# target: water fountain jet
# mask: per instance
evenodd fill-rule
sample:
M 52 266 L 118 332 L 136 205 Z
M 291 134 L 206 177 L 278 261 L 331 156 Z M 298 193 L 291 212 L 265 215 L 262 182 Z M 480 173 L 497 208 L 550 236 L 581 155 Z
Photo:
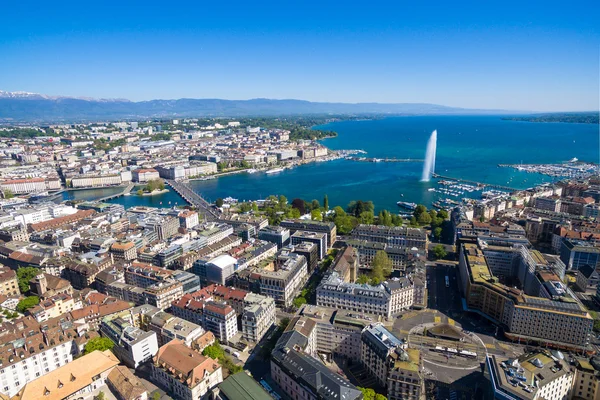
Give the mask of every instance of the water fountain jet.
M 434 130 L 431 135 L 427 143 L 426 153 L 425 160 L 423 168 L 421 182 L 429 182 L 435 170 L 436 147 L 437 145 L 437 130 Z

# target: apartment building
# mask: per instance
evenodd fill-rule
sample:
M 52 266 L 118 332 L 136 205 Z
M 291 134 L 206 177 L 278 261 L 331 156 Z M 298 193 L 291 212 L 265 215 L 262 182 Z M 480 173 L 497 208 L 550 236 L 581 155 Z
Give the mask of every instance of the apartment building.
M 332 272 L 323 279 L 317 289 L 317 305 L 390 317 L 397 314 L 402 311 L 408 309 L 413 305 L 414 297 L 414 284 L 407 278 L 395 278 L 385 282 L 380 286 L 363 285 L 347 282 L 340 278 L 338 272 Z
M 65 313 L 68 313 L 72 311 L 81 309 L 83 305 L 80 299 L 74 299 L 70 294 L 61 293 L 41 300 L 39 304 L 27 310 L 27 313 L 35 318 L 39 322 L 44 322 L 52 318 L 58 317 Z
M 537 352 L 525 354 L 513 359 L 509 359 L 494 355 L 487 355 L 485 366 L 485 376 L 491 382 L 489 398 L 502 399 L 534 400 L 541 399 L 568 399 L 571 392 L 575 375 L 560 352 L 551 352 L 543 350 Z
M 132 178 L 134 182 L 144 183 L 148 182 L 152 180 L 155 180 L 160 178 L 159 172 L 157 170 L 153 169 L 137 169 L 132 171 Z
M 77 326 L 69 320 L 61 321 L 54 319 L 39 324 L 31 315 L 3 323 L 6 332 L 0 339 L 0 347 L 5 355 L 2 360 L 2 366 L 0 370 L 1 392 L 10 397 L 15 396 L 26 384 L 43 376 L 73 361 L 73 357 L 79 354 L 79 349 L 91 338 L 98 334 L 87 332 L 87 326 Z M 27 332 L 27 340 L 22 339 L 23 332 Z
M 290 234 L 290 230 L 284 227 L 280 226 L 266 226 L 258 231 L 258 239 L 266 241 L 273 243 L 277 245 L 278 251 L 289 243 Z
M 159 346 L 161 346 L 173 340 L 180 340 L 187 346 L 191 346 L 193 342 L 205 333 L 204 329 L 199 325 L 178 317 L 172 314 L 161 311 L 151 315 L 147 326 L 147 330 L 156 332 Z
M 593 324 L 593 319 L 574 294 L 557 279 L 552 278 L 553 274 L 538 269 L 538 264 L 535 260 L 537 254 L 523 247 L 519 249 L 517 255 L 519 259 L 515 277 L 525 290 L 503 284 L 491 271 L 484 255 L 485 250 L 474 244 L 465 243 L 461 247 L 459 254 L 459 269 L 462 294 L 465 298 L 467 308 L 482 313 L 489 319 L 504 327 L 506 336 L 514 340 L 527 340 L 570 349 L 581 349 L 586 347 L 589 342 Z M 539 278 L 547 274 L 550 280 L 546 281 Z M 570 329 L 563 329 L 566 325 Z
M 0 270 L 0 295 L 9 296 L 7 297 L 20 295 L 20 290 L 18 284 L 17 276 L 15 271 L 11 269 L 2 267 Z
M 109 338 L 115 345 L 112 350 L 122 363 L 131 368 L 136 368 L 142 363 L 151 359 L 158 351 L 158 343 L 156 331 L 144 331 L 134 325 L 131 314 L 127 311 L 102 319 L 99 330 L 103 336 Z
M 0 183 L 0 187 L 2 191 L 9 191 L 15 194 L 21 194 L 38 193 L 50 190 L 59 190 L 61 187 L 60 181 L 57 179 L 31 178 L 29 179 L 24 179 L 6 180 Z
M 110 252 L 112 253 L 114 258 L 127 261 L 131 261 L 137 259 L 137 249 L 134 243 L 130 241 L 124 242 L 116 242 L 112 244 L 110 248 Z
M 299 230 L 293 233 L 291 237 L 290 236 L 292 246 L 298 245 L 304 242 L 313 243 L 317 245 L 318 257 L 321 261 L 327 254 L 328 249 L 327 242 L 327 237 L 325 233 L 303 231 Z
M 355 240 L 363 240 L 369 242 L 383 243 L 392 247 L 416 248 L 421 251 L 427 252 L 428 238 L 426 233 L 423 229 L 406 227 L 394 227 L 366 225 L 360 224 L 351 232 L 351 238 Z
M 153 359 L 151 379 L 161 387 L 166 389 L 176 397 L 183 399 L 199 400 L 205 396 L 209 390 L 215 387 L 223 381 L 222 373 L 222 369 L 218 362 L 208 357 L 205 357 L 188 347 L 179 340 L 174 340 L 161 347 L 156 355 Z
M 113 186 L 121 185 L 123 182 L 121 174 L 111 174 L 109 175 L 81 175 L 72 177 L 70 180 L 71 187 L 76 188 L 98 187 Z
M 306 259 L 302 256 L 284 250 L 278 254 L 273 264 L 273 269 L 266 269 L 252 270 L 258 276 L 259 288 L 260 294 L 271 297 L 278 303 L 286 307 L 290 306 L 296 294 L 306 281 L 308 272 Z
M 209 302 L 204 305 L 203 320 L 205 329 L 211 331 L 222 343 L 228 343 L 238 332 L 237 316 L 233 308 L 226 304 L 214 302 Z
M 258 343 L 275 322 L 276 312 L 275 302 L 272 298 L 251 293 L 248 293 L 246 301 L 252 303 L 245 308 L 241 318 L 242 332 L 242 338 L 247 341 L 250 342 Z
M 321 233 L 325 233 L 327 236 L 327 242 L 326 244 L 327 248 L 331 248 L 337 239 L 337 229 L 334 223 L 332 222 L 311 221 L 307 220 L 285 220 L 280 223 L 280 226 L 289 229 L 292 234 L 299 230 L 310 232 Z

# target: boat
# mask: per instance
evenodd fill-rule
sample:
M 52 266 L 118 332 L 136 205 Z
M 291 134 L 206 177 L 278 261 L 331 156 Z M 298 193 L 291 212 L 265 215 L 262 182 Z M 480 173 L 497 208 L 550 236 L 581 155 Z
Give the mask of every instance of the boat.
M 415 203 L 399 201 L 397 203 L 398 206 L 411 210 L 415 210 L 417 206 L 417 204 Z
M 246 172 L 250 174 L 256 173 L 258 170 L 256 169 L 247 169 Z
M 273 169 L 266 171 L 266 174 L 273 174 L 281 172 L 285 169 L 283 168 L 277 168 Z
M 429 188 L 428 191 L 433 192 L 437 191 L 436 190 L 435 188 Z

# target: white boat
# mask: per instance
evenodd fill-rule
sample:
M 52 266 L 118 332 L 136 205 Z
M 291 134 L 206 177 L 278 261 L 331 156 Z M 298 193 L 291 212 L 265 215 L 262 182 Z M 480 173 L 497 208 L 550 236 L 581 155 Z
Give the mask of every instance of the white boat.
M 398 206 L 411 210 L 412 210 L 416 209 L 417 205 L 416 203 L 415 203 L 399 201 L 397 203 Z
M 282 168 L 277 168 L 273 169 L 266 171 L 266 174 L 273 174 L 281 172 L 285 169 Z
M 245 171 L 248 172 L 246 173 L 252 174 L 257 172 L 259 170 L 255 169 L 249 169 Z

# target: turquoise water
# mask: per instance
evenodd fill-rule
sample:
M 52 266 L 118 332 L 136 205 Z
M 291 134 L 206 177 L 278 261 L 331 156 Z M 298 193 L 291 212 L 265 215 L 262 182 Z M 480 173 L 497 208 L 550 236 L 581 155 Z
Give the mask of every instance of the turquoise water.
M 168 207 L 187 204 L 177 193 L 172 190 L 166 193 L 150 196 L 138 196 L 134 193 L 138 188 L 134 188 L 132 195 L 119 197 L 108 201 L 110 203 L 123 204 L 127 209 L 134 206 L 157 207 Z M 101 188 L 64 192 L 62 194 L 62 200 L 82 200 L 86 201 L 93 200 L 121 192 L 124 188 L 120 187 L 114 187 L 112 188 Z
M 448 176 L 519 188 L 527 188 L 541 182 L 550 181 L 554 178 L 497 167 L 498 163 L 545 163 L 565 161 L 574 157 L 588 161 L 598 161 L 598 129 L 597 125 L 503 121 L 499 116 L 425 116 L 421 117 L 396 117 L 377 120 L 338 122 L 317 127 L 338 131 L 338 137 L 324 140 L 324 144 L 333 149 L 364 149 L 370 157 L 423 158 L 427 140 L 434 129 L 438 129 L 436 172 Z M 377 209 L 397 210 L 396 202 L 400 200 L 429 204 L 438 198 L 438 194 L 426 190 L 436 184 L 419 182 L 423 163 L 372 163 L 338 160 L 337 161 L 308 164 L 276 174 L 267 175 L 263 173 L 232 175 L 209 181 L 193 181 L 192 186 L 209 200 L 230 196 L 243 200 L 264 198 L 271 194 L 282 194 L 291 199 L 298 197 L 308 200 L 317 199 L 322 202 L 323 196 L 328 195 L 330 205 L 346 205 L 354 199 L 373 200 Z M 182 201 L 174 192 L 152 198 L 122 197 L 112 201 L 126 205 L 149 205 L 167 201 Z

